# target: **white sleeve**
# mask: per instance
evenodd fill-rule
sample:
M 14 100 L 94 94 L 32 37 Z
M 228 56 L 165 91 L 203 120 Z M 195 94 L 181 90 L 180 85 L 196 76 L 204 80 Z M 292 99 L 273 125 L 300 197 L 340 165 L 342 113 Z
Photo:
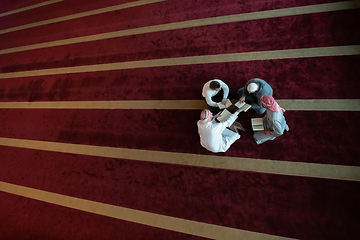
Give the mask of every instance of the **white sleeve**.
M 216 102 L 212 101 L 212 91 L 209 86 L 210 82 L 214 80 L 211 80 L 209 81 L 208 82 L 204 84 L 202 92 L 203 97 L 205 98 L 206 102 L 209 106 L 216 107 L 217 107 L 217 106 Z
M 205 97 L 207 104 L 213 107 L 217 107 L 217 103 L 211 100 L 213 99 L 211 98 L 210 94 L 206 94 L 206 97 Z
M 220 123 L 218 124 L 222 124 L 222 129 L 223 127 L 222 131 L 223 130 L 230 125 L 230 123 L 234 122 L 235 121 L 237 116 L 238 116 L 239 112 L 236 112 L 232 114 L 227 120 Z
M 229 87 L 226 85 L 228 84 L 226 84 L 222 81 L 221 80 L 217 80 L 220 84 L 220 85 L 223 90 L 224 94 L 223 98 L 228 98 L 229 91 Z

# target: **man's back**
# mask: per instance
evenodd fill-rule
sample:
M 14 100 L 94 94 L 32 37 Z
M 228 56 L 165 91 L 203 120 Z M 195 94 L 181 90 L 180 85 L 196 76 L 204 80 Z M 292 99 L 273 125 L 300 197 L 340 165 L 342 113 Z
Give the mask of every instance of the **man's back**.
M 215 120 L 212 121 L 204 124 L 200 124 L 201 121 L 198 121 L 197 126 L 198 124 L 198 131 L 200 138 L 200 142 L 203 147 L 212 152 L 218 152 L 221 150 L 222 142 L 222 136 L 221 134 L 223 130 L 222 125 L 214 122 Z

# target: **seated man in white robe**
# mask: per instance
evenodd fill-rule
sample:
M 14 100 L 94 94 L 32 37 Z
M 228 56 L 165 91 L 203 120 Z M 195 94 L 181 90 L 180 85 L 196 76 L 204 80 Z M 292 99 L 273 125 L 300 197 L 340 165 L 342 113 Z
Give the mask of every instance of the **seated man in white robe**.
M 205 109 L 201 112 L 200 119 L 197 123 L 198 128 L 198 132 L 200 136 L 200 142 L 203 147 L 208 150 L 215 153 L 227 151 L 232 144 L 238 139 L 240 138 L 240 134 L 239 134 L 226 128 L 236 120 L 237 115 L 243 110 L 240 108 L 234 113 L 226 121 L 220 122 L 222 123 L 216 121 L 215 118 L 218 114 L 214 117 L 211 111 L 207 109 Z
M 224 105 L 226 104 L 227 100 L 231 98 L 234 92 L 230 89 L 226 83 L 219 79 L 213 79 L 215 80 L 211 80 L 204 84 L 202 91 L 202 96 L 204 97 L 210 111 L 214 114 L 217 114 L 222 110 L 218 107 L 217 103 L 221 103 Z
M 261 100 L 262 106 L 266 108 L 266 115 L 263 117 L 264 127 L 265 130 L 261 131 L 256 131 L 254 134 L 254 139 L 257 144 L 261 144 L 269 140 L 273 140 L 277 137 L 281 136 L 285 130 L 289 132 L 289 128 L 286 123 L 285 118 L 283 114 L 286 111 L 280 107 L 273 97 L 269 95 L 262 95 Z

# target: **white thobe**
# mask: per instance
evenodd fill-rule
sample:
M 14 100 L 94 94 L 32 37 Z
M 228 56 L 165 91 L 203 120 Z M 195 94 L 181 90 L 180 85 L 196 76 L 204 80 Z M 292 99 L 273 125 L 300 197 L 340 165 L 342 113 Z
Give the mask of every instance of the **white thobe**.
M 220 152 L 224 152 L 228 150 L 231 145 L 238 139 L 240 138 L 240 135 L 226 128 L 230 125 L 230 123 L 235 121 L 237 116 L 240 112 L 236 112 L 230 116 L 228 120 L 220 123 L 216 122 L 214 118 L 211 122 L 204 122 L 200 120 L 197 122 L 198 128 L 198 132 L 200 136 L 200 142 L 203 147 L 208 150 L 215 153 Z
M 270 135 L 266 135 L 263 131 L 256 131 L 254 134 L 254 140 L 255 140 L 257 144 L 261 144 L 269 140 L 273 140 L 277 137 L 282 135 L 285 130 L 289 132 L 289 128 L 287 124 L 286 123 L 284 115 L 283 117 L 283 112 L 274 112 L 268 109 L 267 108 L 266 113 L 267 114 L 263 117 L 264 123 L 264 127 L 265 129 L 269 129 L 271 130 L 271 134 Z
M 224 93 L 223 98 L 228 98 L 229 90 L 229 88 L 222 80 L 216 79 L 212 80 L 211 80 L 204 84 L 202 91 L 202 96 L 205 98 L 206 102 L 209 106 L 216 107 L 217 107 L 217 103 L 213 101 L 212 102 L 212 97 L 216 95 L 218 92 L 219 91 L 213 90 L 210 88 L 210 84 L 212 81 L 216 81 L 220 83 L 220 87 L 222 88 Z

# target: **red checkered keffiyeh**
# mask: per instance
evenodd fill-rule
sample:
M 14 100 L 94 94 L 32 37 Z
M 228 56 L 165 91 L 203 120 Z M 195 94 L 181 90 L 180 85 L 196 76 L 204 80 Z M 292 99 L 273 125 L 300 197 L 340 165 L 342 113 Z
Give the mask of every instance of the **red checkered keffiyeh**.
M 268 95 L 263 95 L 261 98 L 261 102 L 264 107 L 269 109 L 274 112 L 285 112 L 285 110 L 278 105 L 278 104 L 272 96 Z
M 211 121 L 211 111 L 207 109 L 204 109 L 201 113 L 200 118 L 202 121 L 203 122 L 207 122 Z

